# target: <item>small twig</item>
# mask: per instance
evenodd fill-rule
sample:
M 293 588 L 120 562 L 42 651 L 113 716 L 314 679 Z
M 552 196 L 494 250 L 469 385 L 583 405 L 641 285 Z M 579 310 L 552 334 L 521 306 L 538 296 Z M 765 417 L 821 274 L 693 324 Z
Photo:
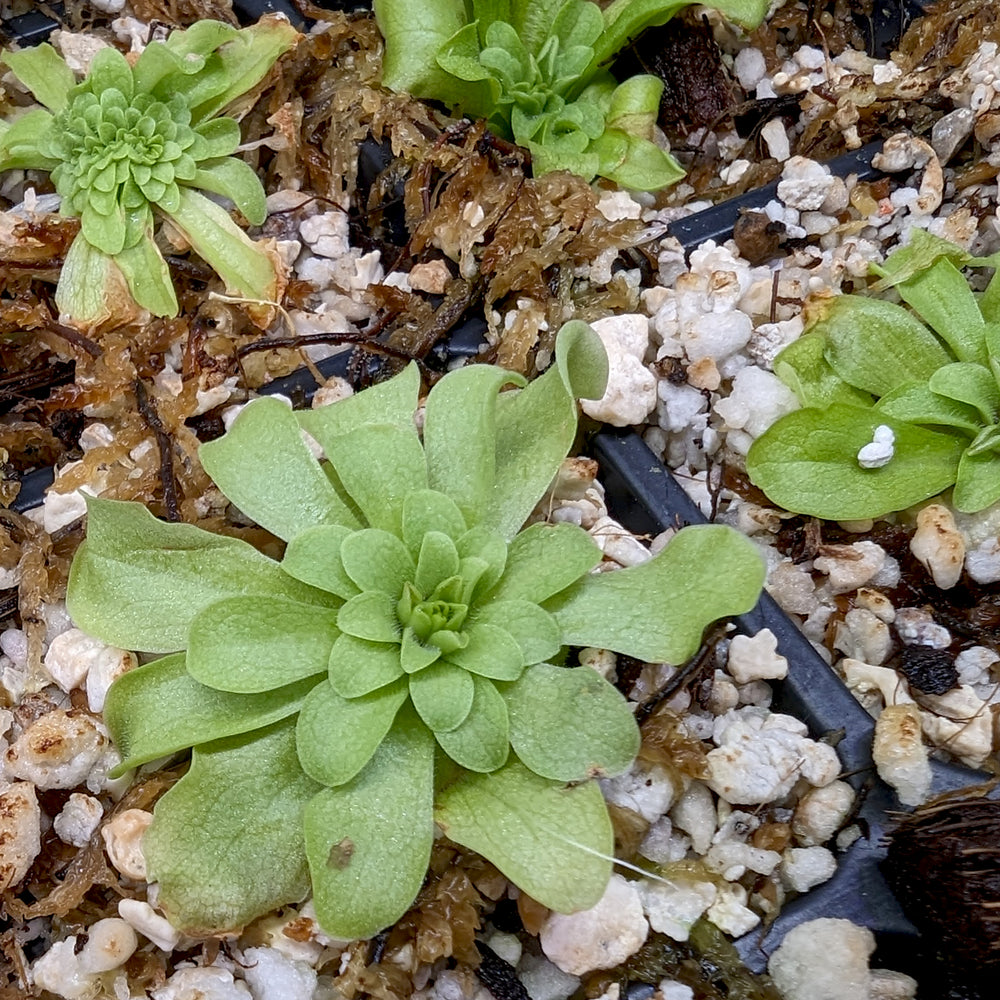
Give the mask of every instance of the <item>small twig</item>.
M 140 415 L 155 435 L 160 454 L 160 476 L 162 484 L 164 503 L 168 520 L 174 522 L 180 521 L 179 503 L 173 465 L 173 443 L 170 435 L 160 419 L 153 403 L 149 398 L 146 388 L 142 380 L 137 379 L 134 384 L 134 391 Z
M 54 304 L 48 291 L 43 289 L 39 292 L 39 296 L 45 303 L 51 318 L 48 325 L 52 332 L 74 346 L 79 348 L 94 358 L 100 358 L 103 354 L 103 350 L 96 342 L 75 330 L 58 322 L 58 313 L 54 308 Z

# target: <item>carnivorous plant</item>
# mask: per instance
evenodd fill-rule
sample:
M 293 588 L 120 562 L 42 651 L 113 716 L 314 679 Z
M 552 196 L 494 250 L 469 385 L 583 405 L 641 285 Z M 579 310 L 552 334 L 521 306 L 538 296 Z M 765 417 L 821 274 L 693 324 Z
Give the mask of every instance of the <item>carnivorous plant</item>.
M 238 122 L 219 113 L 261 81 L 277 58 L 293 45 L 298 34 L 285 19 L 269 17 L 241 31 L 217 21 L 203 20 L 160 41 L 151 41 L 133 63 L 112 46 L 98 50 L 82 82 L 49 43 L 3 54 L 2 61 L 42 105 L 0 125 L 0 171 L 18 168 L 48 170 L 61 201 L 61 214 L 80 218 L 81 227 L 66 256 L 56 291 L 56 305 L 71 322 L 94 326 L 105 320 L 123 282 L 131 299 L 155 315 L 176 316 L 178 305 L 168 268 L 155 238 L 156 216 L 168 219 L 200 256 L 218 272 L 231 292 L 261 301 L 275 298 L 276 267 L 268 251 L 248 238 L 224 208 L 200 192 L 204 191 L 228 197 L 251 224 L 262 224 L 266 214 L 264 189 L 248 164 L 232 155 L 242 139 Z
M 590 180 L 599 175 L 634 189 L 655 190 L 676 182 L 685 173 L 676 160 L 652 141 L 663 85 L 657 77 L 643 73 L 618 84 L 606 66 L 644 28 L 663 24 L 693 0 L 616 0 L 603 8 L 590 0 L 375 0 L 374 8 L 385 42 L 382 83 L 390 89 L 441 101 L 468 116 L 488 119 L 491 128 L 530 150 L 537 174 L 565 168 Z M 759 24 L 767 10 L 767 0 L 714 0 L 709 5 L 748 28 Z
M 242 541 L 185 524 L 163 524 L 137 503 L 90 499 L 88 535 L 72 566 L 67 603 L 78 626 L 111 643 L 164 655 L 117 679 L 108 696 L 105 719 L 124 758 L 120 772 L 193 746 L 191 770 L 159 800 L 142 848 L 169 919 L 191 933 L 221 932 L 312 891 L 321 926 L 342 938 L 368 937 L 397 920 L 414 900 L 426 873 L 436 823 L 450 839 L 482 854 L 532 897 L 557 910 L 570 911 L 595 904 L 609 879 L 614 840 L 596 777 L 624 772 L 640 746 L 638 727 L 624 697 L 591 667 L 574 665 L 566 647 L 595 645 L 653 661 L 682 662 L 696 649 L 706 623 L 752 607 L 763 579 L 762 563 L 750 542 L 721 525 L 685 528 L 658 555 L 635 567 L 596 573 L 602 552 L 582 527 L 528 520 L 573 442 L 577 425 L 576 396 L 601 396 L 607 373 L 604 349 L 590 327 L 575 320 L 560 330 L 552 367 L 532 383 L 500 368 L 476 364 L 451 372 L 429 391 L 421 436 L 414 422 L 420 380 L 416 366 L 334 405 L 297 413 L 270 397 L 249 403 L 225 436 L 200 448 L 204 467 L 234 505 L 286 543 L 282 559 L 271 558 Z M 317 461 L 302 431 L 322 446 L 326 458 Z
M 1000 279 L 997 271 L 982 295 L 973 293 L 959 267 L 999 265 L 1000 258 L 975 258 L 952 243 L 915 229 L 909 244 L 893 252 L 876 272 L 882 277 L 872 290 L 893 287 L 922 320 L 902 306 L 875 297 L 844 295 L 820 302 L 805 334 L 778 354 L 774 371 L 794 390 L 803 407 L 780 418 L 752 444 L 746 460 L 750 477 L 772 501 L 790 510 L 830 519 L 862 519 L 904 509 L 953 486 L 952 501 L 959 511 L 976 512 L 1000 500 Z

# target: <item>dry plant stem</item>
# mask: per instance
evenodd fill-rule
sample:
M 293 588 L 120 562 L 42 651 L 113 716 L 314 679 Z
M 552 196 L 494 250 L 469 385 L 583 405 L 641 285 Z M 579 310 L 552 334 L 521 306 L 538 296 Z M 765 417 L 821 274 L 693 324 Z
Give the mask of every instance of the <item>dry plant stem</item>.
M 138 379 L 133 383 L 137 404 L 140 414 L 155 435 L 160 454 L 160 474 L 167 517 L 168 521 L 177 522 L 181 520 L 176 480 L 173 467 L 173 443 L 172 438 L 160 419 L 154 404 L 149 398 L 146 388 L 142 380 Z

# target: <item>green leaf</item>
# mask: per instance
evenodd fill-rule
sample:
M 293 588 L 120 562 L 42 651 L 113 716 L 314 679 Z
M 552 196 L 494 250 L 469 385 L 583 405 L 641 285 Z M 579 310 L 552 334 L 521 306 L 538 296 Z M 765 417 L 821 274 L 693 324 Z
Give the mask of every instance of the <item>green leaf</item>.
M 993 504 L 1000 499 L 1000 457 L 995 450 L 988 450 L 973 455 L 967 451 L 963 454 L 959 463 L 953 495 L 953 501 L 956 509 L 964 513 L 975 513 Z
M 193 248 L 224 280 L 228 293 L 241 295 L 260 301 L 273 302 L 277 293 L 277 278 L 274 261 L 264 248 L 254 243 L 233 221 L 223 208 L 189 187 L 179 188 L 180 200 L 178 210 L 168 213 L 171 220 L 183 234 Z
M 557 336 L 555 365 L 519 392 L 503 395 L 498 400 L 496 423 L 496 467 L 493 490 L 483 524 L 497 530 L 507 539 L 513 538 L 551 482 L 573 442 L 577 421 L 577 398 L 601 398 L 607 379 L 607 357 L 602 342 L 586 323 L 575 320 L 563 325 Z
M 327 671 L 332 647 L 339 635 L 335 610 L 275 598 L 235 597 L 211 604 L 194 617 L 190 627 L 187 652 L 187 669 L 193 678 L 206 686 L 229 692 L 252 694 L 272 690 Z
M 44 139 L 53 122 L 53 116 L 45 109 L 37 108 L 23 113 L 10 123 L 3 123 L 7 128 L 0 127 L 0 170 L 23 169 L 33 169 L 52 170 L 58 165 L 59 160 L 44 154 L 39 147 L 39 142 Z
M 425 596 L 432 594 L 436 587 L 445 580 L 457 575 L 459 571 L 459 555 L 455 544 L 449 536 L 441 532 L 431 531 L 425 534 L 420 550 L 415 577 L 411 577 L 418 591 Z
M 868 269 L 875 274 L 882 278 L 869 287 L 869 292 L 880 293 L 930 269 L 942 257 L 963 267 L 975 262 L 976 258 L 954 243 L 932 234 L 926 230 L 915 227 L 908 231 L 906 244 L 895 248 L 881 265 L 871 262 Z
M 982 422 L 978 413 L 973 407 L 932 391 L 926 383 L 909 383 L 884 396 L 875 404 L 874 409 L 896 420 L 917 424 L 943 425 L 966 431 L 973 435 L 979 432 Z
M 935 393 L 959 403 L 964 403 L 976 408 L 981 416 L 983 422 L 989 424 L 995 422 L 1000 404 L 1000 391 L 992 374 L 984 365 L 971 362 L 956 362 L 942 367 L 932 374 L 928 382 L 928 388 Z
M 589 151 L 597 153 L 599 160 L 597 173 L 628 189 L 644 191 L 655 191 L 676 183 L 685 176 L 685 170 L 675 159 L 650 140 L 618 129 L 609 129 L 589 147 Z
M 139 765 L 177 752 L 198 744 L 264 728 L 298 712 L 307 694 L 318 681 L 314 677 L 259 695 L 235 695 L 200 685 L 187 672 L 184 654 L 172 654 L 130 671 L 117 679 L 109 690 L 104 710 L 104 720 L 123 759 L 113 774 L 117 775 Z
M 499 680 L 514 680 L 521 675 L 525 664 L 525 658 L 520 645 L 506 628 L 494 624 L 476 623 L 469 626 L 465 631 L 468 641 L 465 647 L 446 653 L 447 661 L 481 676 Z
M 361 526 L 353 512 L 338 494 L 303 440 L 297 419 L 287 406 L 271 396 L 252 401 L 238 416 L 228 433 L 199 447 L 199 456 L 205 469 L 226 496 L 245 514 L 280 538 L 290 541 L 302 532 L 319 525 L 342 525 L 353 529 Z
M 427 488 L 427 469 L 423 450 L 415 432 L 387 424 L 363 426 L 323 442 L 328 456 L 343 486 L 358 506 L 372 527 L 383 529 L 395 535 L 401 535 L 402 509 L 404 500 L 410 492 Z M 377 454 L 378 462 L 371 461 Z
M 520 646 L 524 664 L 528 665 L 552 658 L 557 654 L 562 645 L 562 633 L 554 617 L 536 604 L 528 601 L 514 600 L 510 601 L 495 601 L 479 609 L 474 620 L 476 624 L 498 626 Z
M 607 573 L 591 574 L 547 602 L 544 607 L 555 616 L 567 644 L 605 648 L 651 662 L 683 663 L 697 650 L 705 627 L 717 619 L 746 612 L 756 604 L 764 578 L 764 565 L 754 543 L 725 526 L 707 525 L 685 527 L 656 555 L 646 563 Z
M 151 881 L 159 882 L 159 904 L 174 926 L 193 936 L 204 937 L 236 931 L 258 916 L 307 895 L 309 882 L 302 831 L 303 810 L 319 788 L 299 767 L 295 749 L 293 720 L 285 720 L 264 731 L 211 743 L 194 750 L 190 771 L 156 803 L 153 822 L 142 839 Z
M 401 679 L 363 697 L 348 699 L 338 694 L 329 683 L 320 683 L 312 689 L 299 714 L 296 730 L 296 743 L 301 767 L 311 778 L 330 788 L 341 785 L 354 778 L 369 761 L 392 726 L 398 711 L 407 698 L 408 690 L 405 680 Z
M 296 415 L 301 427 L 317 440 L 328 454 L 332 442 L 340 436 L 367 425 L 391 425 L 415 434 L 414 415 L 417 407 L 420 384 L 419 368 L 415 363 L 410 363 L 404 370 L 389 380 L 377 384 L 338 402 L 312 410 L 298 411 Z
M 132 99 L 134 91 L 132 71 L 126 59 L 118 50 L 110 45 L 97 51 L 93 58 L 87 75 L 86 82 L 91 91 L 103 100 L 105 94 L 111 91 L 118 91 L 127 103 Z
M 257 175 L 245 162 L 233 157 L 225 157 L 202 161 L 190 182 L 191 186 L 218 194 L 231 200 L 251 225 L 262 225 L 267 216 L 265 192 Z M 212 121 L 228 121 L 230 119 L 216 119 Z
M 514 758 L 498 770 L 488 774 L 466 772 L 437 795 L 434 817 L 448 838 L 486 857 L 512 882 L 538 902 L 562 913 L 592 907 L 604 894 L 611 872 L 613 833 L 604 800 L 596 781 L 568 787 L 535 775 Z
M 434 735 L 438 743 L 448 756 L 463 768 L 479 772 L 493 771 L 502 766 L 507 759 L 509 750 L 509 730 L 506 703 L 491 681 L 474 675 L 474 696 L 468 716 L 458 727 L 449 731 L 436 731 Z
M 402 540 L 386 531 L 372 528 L 355 532 L 345 538 L 340 549 L 340 557 L 344 570 L 353 582 L 363 591 L 376 590 L 392 596 L 400 596 L 404 583 L 413 580 L 415 571 L 414 562 Z
M 121 305 L 118 301 L 125 292 L 125 278 L 112 258 L 91 245 L 81 232 L 74 239 L 64 259 L 55 296 L 56 305 L 61 315 L 69 316 L 78 324 L 96 326 L 111 318 L 113 308 Z
M 848 520 L 878 517 L 888 512 L 901 510 L 937 494 L 955 482 L 959 460 L 967 441 L 949 434 L 934 432 L 897 420 L 877 409 L 837 405 L 821 410 L 808 408 L 783 416 L 752 444 L 746 459 L 751 480 L 764 491 L 772 502 L 786 509 L 832 520 Z M 884 424 L 893 430 L 895 454 L 889 463 L 881 468 L 865 469 L 858 465 L 856 453 L 873 439 L 875 428 Z
M 449 373 L 432 389 L 427 399 L 424 429 L 424 449 L 427 456 L 429 486 L 453 499 L 469 525 L 480 523 L 494 487 L 497 394 L 505 384 L 525 385 L 524 379 L 494 366 L 470 365 Z
M 396 922 L 414 900 L 426 875 L 433 839 L 433 738 L 411 712 L 405 709 L 366 767 L 350 783 L 318 793 L 305 812 L 305 838 L 318 921 L 327 934 L 344 939 L 369 938 Z
M 49 43 L 44 42 L 18 51 L 4 51 L 0 60 L 9 67 L 20 82 L 26 86 L 40 103 L 50 110 L 58 113 L 66 108 L 70 92 L 76 84 L 74 73 L 63 59 Z
M 508 708 L 511 745 L 524 765 L 543 777 L 563 781 L 576 781 L 619 774 L 625 771 L 634 759 L 640 744 L 639 730 L 627 701 L 615 688 L 590 667 L 566 668 L 540 662 L 529 668 L 502 692 Z
M 299 583 L 281 571 L 279 565 L 239 539 L 212 534 L 189 524 L 158 522 L 142 504 L 88 498 L 88 537 L 78 551 L 71 568 L 66 603 L 77 626 L 119 647 L 155 652 L 173 652 L 186 646 L 189 627 L 196 614 L 208 605 L 230 597 L 283 598 L 324 607 L 333 602 L 329 595 Z
M 357 595 L 361 591 L 344 569 L 341 559 L 341 547 L 345 539 L 352 534 L 352 529 L 340 525 L 325 525 L 308 529 L 296 535 L 287 546 L 284 557 L 280 565 L 283 571 L 302 582 L 334 594 L 346 600 Z
M 816 330 L 804 334 L 783 349 L 774 360 L 773 372 L 795 393 L 802 406 L 822 408 L 838 403 L 864 405 L 872 403 L 871 395 L 843 381 L 834 371 L 825 358 L 826 344 L 824 335 Z
M 466 670 L 445 662 L 435 662 L 419 672 L 409 675 L 409 691 L 414 707 L 425 724 L 433 731 L 451 731 L 458 727 L 468 716 L 471 709 L 474 695 L 474 683 L 472 677 Z
M 827 343 L 826 358 L 838 376 L 851 385 L 879 396 L 909 382 L 926 381 L 937 369 L 954 360 L 929 330 L 902 307 L 886 301 L 854 295 L 842 295 L 825 302 L 823 315 L 810 329 L 823 335 Z
M 509 544 L 505 569 L 497 585 L 486 597 L 490 601 L 523 600 L 538 604 L 559 593 L 588 573 L 602 561 L 601 551 L 587 532 L 575 525 L 537 522 L 518 534 Z
M 330 656 L 329 679 L 335 691 L 345 698 L 361 697 L 389 684 L 401 677 L 404 673 L 400 658 L 400 645 L 396 642 L 375 642 L 343 634 L 335 642 Z
M 467 530 L 467 525 L 458 507 L 452 499 L 443 493 L 428 489 L 414 491 L 406 496 L 403 503 L 402 514 L 402 537 L 414 558 L 419 556 L 424 536 L 431 531 L 440 532 L 456 541 L 464 535 Z
M 149 221 L 144 236 L 131 246 L 127 246 L 114 257 L 114 262 L 120 270 L 136 303 L 147 310 L 155 316 L 172 317 L 177 315 L 179 308 L 168 267 L 153 238 L 152 216 L 148 211 Z
M 337 617 L 337 624 L 341 631 L 356 638 L 379 643 L 399 642 L 400 629 L 395 610 L 396 600 L 389 594 L 379 591 L 366 591 L 350 599 L 341 607 Z
M 471 595 L 477 599 L 499 581 L 505 569 L 508 551 L 507 543 L 496 531 L 480 526 L 474 526 L 458 538 L 456 545 L 460 559 L 460 571 L 463 578 L 470 582 L 476 580 Z M 476 560 L 477 569 L 473 569 L 472 560 Z

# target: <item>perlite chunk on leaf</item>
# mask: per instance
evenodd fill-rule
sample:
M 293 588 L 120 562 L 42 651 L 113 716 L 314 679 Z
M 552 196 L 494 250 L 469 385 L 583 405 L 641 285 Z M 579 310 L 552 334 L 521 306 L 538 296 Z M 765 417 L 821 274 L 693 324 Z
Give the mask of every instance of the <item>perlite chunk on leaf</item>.
M 225 436 L 201 447 L 205 466 L 239 509 L 288 541 L 282 562 L 191 525 L 160 523 L 139 505 L 96 500 L 89 507 L 89 535 L 71 569 L 68 602 L 80 626 L 121 645 L 170 654 L 121 677 L 108 692 L 107 721 L 129 767 L 192 746 L 193 767 L 158 804 L 147 840 L 149 869 L 171 921 L 190 933 L 221 933 L 312 890 L 321 926 L 337 938 L 370 937 L 405 913 L 423 882 L 437 821 L 454 841 L 479 851 L 531 896 L 550 908 L 568 912 L 597 902 L 610 877 L 613 845 L 610 820 L 594 778 L 624 772 L 640 747 L 635 717 L 621 693 L 588 667 L 564 665 L 566 646 L 587 643 L 662 662 L 689 657 L 710 621 L 749 610 L 763 585 L 763 564 L 750 541 L 724 527 L 687 528 L 642 567 L 593 574 L 602 553 L 584 530 L 569 524 L 522 524 L 546 491 L 575 438 L 578 396 L 600 397 L 608 374 L 604 349 L 590 326 L 574 320 L 558 333 L 555 364 L 532 383 L 494 367 L 471 366 L 448 373 L 429 393 L 422 437 L 413 421 L 420 385 L 416 366 L 343 402 L 298 415 L 263 398 L 248 405 Z M 327 458 L 319 462 L 301 443 L 300 427 L 322 442 Z

